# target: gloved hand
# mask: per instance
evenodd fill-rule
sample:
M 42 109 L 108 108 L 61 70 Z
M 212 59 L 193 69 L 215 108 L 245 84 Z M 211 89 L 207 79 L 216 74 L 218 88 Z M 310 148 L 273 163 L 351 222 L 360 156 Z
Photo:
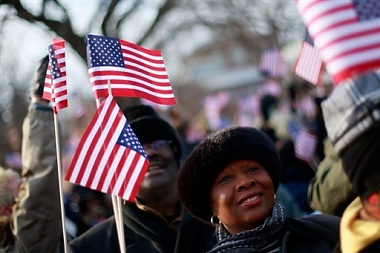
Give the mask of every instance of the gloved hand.
M 29 96 L 33 103 L 36 99 L 39 102 L 43 102 L 47 103 L 50 101 L 42 99 L 43 92 L 45 80 L 46 73 L 48 66 L 49 62 L 49 58 L 47 54 L 45 57 L 41 59 L 37 65 L 36 72 L 29 90 Z

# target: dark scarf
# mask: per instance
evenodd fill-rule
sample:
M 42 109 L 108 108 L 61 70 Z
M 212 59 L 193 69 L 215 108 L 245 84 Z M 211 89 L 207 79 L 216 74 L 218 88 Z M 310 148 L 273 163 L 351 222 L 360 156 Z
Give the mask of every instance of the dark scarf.
M 171 228 L 161 220 L 155 216 L 147 212 L 141 210 L 133 203 L 127 202 L 123 207 L 123 220 L 125 225 L 132 230 L 137 234 L 146 239 L 153 242 L 153 243 L 157 248 L 159 252 L 174 252 L 175 244 L 176 246 L 177 232 Z
M 260 252 L 269 245 L 276 244 L 279 239 L 278 235 L 280 230 L 284 224 L 285 220 L 285 216 L 284 207 L 280 203 L 276 201 L 272 213 L 272 215 L 266 218 L 263 224 L 251 230 L 249 230 L 232 235 L 230 235 L 226 229 L 221 225 L 216 226 L 216 233 L 218 242 L 212 250 L 207 253 L 227 252 L 232 253 L 249 253 Z

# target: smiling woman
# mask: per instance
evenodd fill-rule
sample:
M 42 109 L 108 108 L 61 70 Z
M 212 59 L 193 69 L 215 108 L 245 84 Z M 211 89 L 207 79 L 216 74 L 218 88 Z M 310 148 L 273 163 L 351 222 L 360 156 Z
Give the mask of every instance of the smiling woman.
M 275 193 L 279 185 L 281 170 L 281 162 L 277 150 L 271 140 L 262 132 L 252 127 L 232 127 L 217 132 L 211 135 L 198 145 L 186 159 L 179 175 L 178 184 L 179 195 L 182 202 L 191 214 L 201 220 L 215 224 L 218 242 L 210 252 L 319 252 L 331 252 L 337 244 L 339 239 L 339 218 L 334 216 L 316 215 L 295 219 L 286 217 L 285 210 L 282 204 L 276 200 Z

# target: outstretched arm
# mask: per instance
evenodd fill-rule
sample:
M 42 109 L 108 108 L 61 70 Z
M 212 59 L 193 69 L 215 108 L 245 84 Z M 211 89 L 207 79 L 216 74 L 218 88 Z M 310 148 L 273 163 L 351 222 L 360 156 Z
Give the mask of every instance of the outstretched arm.
M 21 247 L 25 247 L 30 252 L 59 252 L 59 246 L 61 242 L 62 233 L 58 179 L 57 158 L 55 142 L 54 121 L 52 109 L 43 100 L 37 101 L 32 99 L 32 102 L 25 119 L 23 125 L 22 160 L 23 165 L 22 176 L 23 180 L 21 185 L 19 199 L 14 208 L 14 233 L 17 237 Z

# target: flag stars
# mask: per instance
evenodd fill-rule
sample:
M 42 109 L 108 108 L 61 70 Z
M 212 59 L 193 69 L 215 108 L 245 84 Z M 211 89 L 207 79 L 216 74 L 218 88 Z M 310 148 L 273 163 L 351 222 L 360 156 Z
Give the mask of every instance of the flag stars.
M 124 146 L 129 148 L 137 152 L 146 157 L 148 157 L 147 156 L 143 148 L 138 139 L 131 128 L 127 122 L 126 123 L 118 139 L 117 143 Z
M 54 51 L 52 47 L 49 47 L 49 64 L 51 68 L 51 74 L 54 79 L 61 77 L 60 69 L 58 63 L 57 59 L 56 59 Z
M 379 13 L 380 5 L 380 1 L 376 0 L 368 0 L 364 1 L 358 0 L 354 0 L 354 5 L 356 9 L 358 16 L 359 20 L 363 21 L 366 20 L 370 20 L 375 19 L 380 17 L 380 11 Z
M 124 62 L 123 57 L 121 53 L 121 46 L 119 40 L 115 38 L 108 38 L 104 39 L 99 36 L 92 35 L 88 35 L 87 39 L 88 45 L 88 53 L 90 60 L 90 65 L 94 67 L 100 66 L 119 67 L 124 67 Z

